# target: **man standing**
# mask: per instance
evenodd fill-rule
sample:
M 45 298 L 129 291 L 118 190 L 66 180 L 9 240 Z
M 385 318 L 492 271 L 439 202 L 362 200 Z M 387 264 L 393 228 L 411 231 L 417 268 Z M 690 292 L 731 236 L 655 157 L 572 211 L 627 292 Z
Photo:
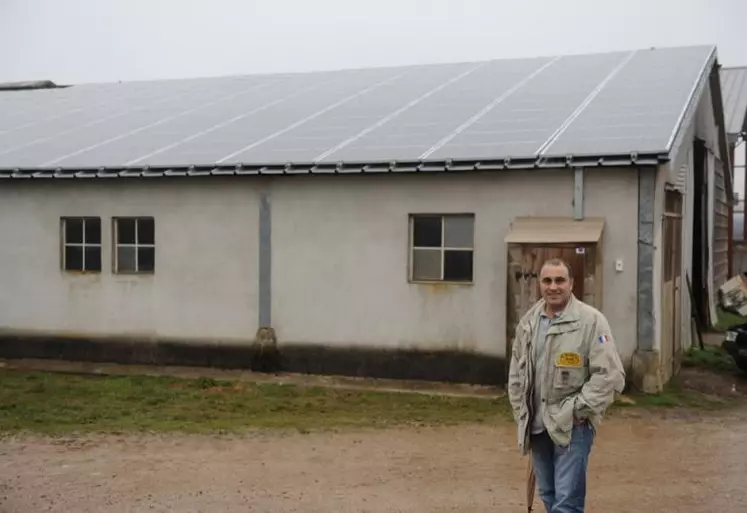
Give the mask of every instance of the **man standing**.
M 509 397 L 518 427 L 519 447 L 523 454 L 531 453 L 540 496 L 548 513 L 583 513 L 585 505 L 587 463 L 596 430 L 607 408 L 613 403 L 615 391 L 622 392 L 625 384 L 625 373 L 616 348 L 608 322 L 601 312 L 577 299 L 572 293 L 573 283 L 570 265 L 559 259 L 551 259 L 544 263 L 540 275 L 541 299 L 519 320 L 512 350 L 508 382 Z

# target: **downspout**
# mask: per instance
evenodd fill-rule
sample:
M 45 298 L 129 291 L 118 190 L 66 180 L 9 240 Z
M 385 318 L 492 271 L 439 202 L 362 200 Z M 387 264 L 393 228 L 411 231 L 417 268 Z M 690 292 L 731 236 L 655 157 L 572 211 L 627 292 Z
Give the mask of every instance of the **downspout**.
M 574 220 L 584 220 L 584 167 L 576 167 L 574 170 L 574 181 L 573 206 Z
M 251 353 L 250 367 L 253 371 L 268 372 L 274 372 L 280 370 L 280 358 L 275 330 L 272 325 L 271 307 L 272 303 L 272 288 L 271 284 L 272 272 L 271 264 L 272 260 L 272 227 L 271 223 L 272 213 L 271 194 L 266 191 L 260 191 L 258 198 L 258 240 L 258 320 L 258 325 Z
M 271 267 L 272 255 L 271 243 L 272 239 L 271 222 L 271 202 L 269 194 L 265 193 L 261 193 L 259 197 L 259 244 L 258 267 L 258 328 L 271 328 L 272 324 L 271 309 L 272 302 L 271 295 L 272 288 L 271 283 L 272 271 Z
M 638 223 L 637 290 L 638 294 L 636 319 L 637 329 L 637 347 L 633 359 L 631 378 L 637 388 L 646 393 L 658 393 L 663 389 L 659 377 L 660 360 L 658 352 L 654 351 L 655 343 L 655 328 L 654 267 L 655 252 L 654 247 L 655 215 L 656 185 L 656 168 L 648 167 L 638 167 Z
M 637 323 L 638 349 L 644 351 L 652 351 L 654 347 L 654 329 L 655 325 L 654 310 L 654 285 L 653 280 L 655 251 L 654 250 L 656 174 L 655 169 L 648 167 L 640 167 L 639 171 L 638 214 L 638 302 Z

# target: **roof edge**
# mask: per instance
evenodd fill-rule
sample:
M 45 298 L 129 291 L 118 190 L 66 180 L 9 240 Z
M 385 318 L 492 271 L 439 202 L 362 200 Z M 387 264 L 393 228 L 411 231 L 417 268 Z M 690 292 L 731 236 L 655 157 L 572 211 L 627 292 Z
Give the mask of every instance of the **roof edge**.
M 363 174 L 461 172 L 592 167 L 627 167 L 658 166 L 668 161 L 668 153 L 658 153 L 572 157 L 508 158 L 468 160 L 419 160 L 319 163 L 310 162 L 304 163 L 233 164 L 174 166 L 125 166 L 103 167 L 26 167 L 0 168 L 0 179 L 82 179 L 226 176 Z
M 666 147 L 667 152 L 671 152 L 675 148 L 679 147 L 681 139 L 684 133 L 683 127 L 688 125 L 687 121 L 694 115 L 700 102 L 700 99 L 710 78 L 711 72 L 717 63 L 717 50 L 716 46 L 712 46 L 711 51 L 694 83 L 686 104 L 677 121 Z

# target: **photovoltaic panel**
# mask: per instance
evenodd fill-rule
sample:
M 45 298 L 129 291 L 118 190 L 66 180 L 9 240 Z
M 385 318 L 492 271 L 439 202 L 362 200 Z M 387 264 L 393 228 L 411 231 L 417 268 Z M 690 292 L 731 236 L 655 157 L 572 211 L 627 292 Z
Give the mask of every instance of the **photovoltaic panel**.
M 468 75 L 451 83 L 448 87 L 414 105 L 387 123 L 353 141 L 348 145 L 326 156 L 324 160 L 384 160 L 412 155 L 418 158 L 446 135 L 454 130 L 464 120 L 475 112 L 479 111 L 495 97 L 511 87 L 525 76 L 550 61 L 550 59 L 529 59 L 522 60 L 486 63 Z
M 438 159 L 450 155 L 461 158 L 486 157 L 492 155 L 519 157 L 533 155 L 588 95 L 614 68 L 625 55 L 618 53 L 564 57 L 554 62 L 448 143 L 431 156 Z
M 680 119 L 713 52 L 713 47 L 687 47 L 569 56 L 320 72 L 81 85 L 56 89 L 0 92 L 0 168 L 60 167 L 64 168 L 163 165 L 262 164 L 295 162 L 383 161 L 430 159 L 474 159 L 531 158 L 540 155 L 569 156 L 667 152 Z
M 676 123 L 686 107 L 695 85 L 701 74 L 703 65 L 712 52 L 710 48 L 696 47 L 671 49 L 664 51 L 636 51 L 632 58 L 606 86 L 545 153 L 553 155 L 565 155 L 571 152 L 575 155 L 614 154 L 626 154 L 632 152 L 667 152 Z

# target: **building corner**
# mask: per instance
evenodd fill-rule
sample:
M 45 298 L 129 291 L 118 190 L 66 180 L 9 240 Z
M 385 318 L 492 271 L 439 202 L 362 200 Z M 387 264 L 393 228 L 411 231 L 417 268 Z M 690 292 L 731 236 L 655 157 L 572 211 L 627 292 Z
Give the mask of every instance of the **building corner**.
M 642 167 L 638 169 L 638 178 L 638 232 L 637 245 L 638 249 L 637 282 L 638 297 L 637 306 L 637 346 L 632 358 L 629 380 L 635 388 L 645 393 L 659 393 L 663 387 L 660 372 L 660 354 L 655 348 L 654 329 L 655 325 L 654 310 L 654 258 L 655 254 L 654 235 L 656 176 L 656 168 Z

